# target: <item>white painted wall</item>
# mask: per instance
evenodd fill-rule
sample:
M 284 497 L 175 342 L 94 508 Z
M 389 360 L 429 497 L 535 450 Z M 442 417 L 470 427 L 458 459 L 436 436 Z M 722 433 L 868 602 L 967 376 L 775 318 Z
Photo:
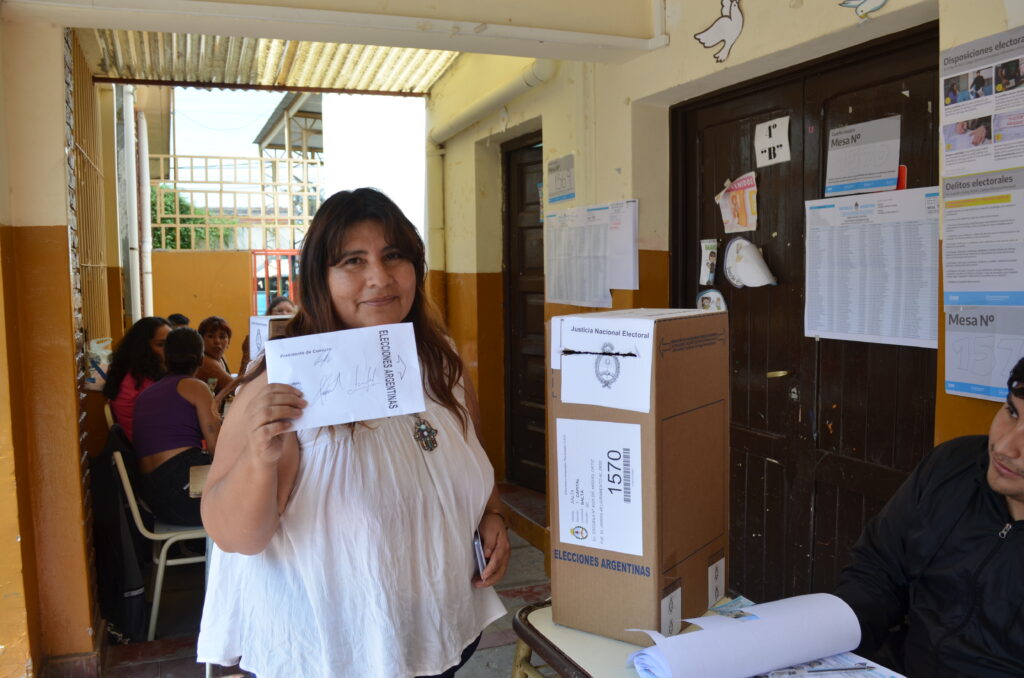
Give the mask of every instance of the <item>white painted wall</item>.
M 559 205 L 563 207 L 636 197 L 640 201 L 640 249 L 667 251 L 669 244 L 669 146 L 668 109 L 672 105 L 939 18 L 937 0 L 892 0 L 872 20 L 860 21 L 852 11 L 835 3 L 810 0 L 744 1 L 745 27 L 727 62 L 720 64 L 712 57 L 716 49 L 706 49 L 693 38 L 720 15 L 720 1 L 668 0 L 668 28 L 672 44 L 622 64 L 588 64 L 562 61 L 557 77 L 477 123 L 445 144 L 445 228 L 448 233 L 446 270 L 458 272 L 500 272 L 501 224 L 500 195 L 492 200 L 488 194 L 501 192 L 499 142 L 520 126 L 543 128 L 546 161 L 571 152 L 575 154 L 577 200 Z M 481 82 L 497 83 L 521 67 L 521 62 L 502 57 L 464 54 L 433 89 L 429 125 L 445 121 L 477 93 L 484 93 Z
M 324 158 L 326 178 L 325 187 L 328 196 L 338 191 L 364 187 L 378 188 L 394 200 L 414 225 L 425 234 L 426 153 L 425 100 L 420 97 L 401 97 L 366 95 L 323 94 Z
M 0 152 L 6 155 L 8 165 L 9 209 L 9 224 L 14 226 L 65 225 L 67 221 L 65 130 L 64 55 L 63 29 L 50 24 L 30 22 L 5 23 L 1 48 L 3 52 L 3 87 L 0 101 L 5 111 L 6 143 L 0 145 Z

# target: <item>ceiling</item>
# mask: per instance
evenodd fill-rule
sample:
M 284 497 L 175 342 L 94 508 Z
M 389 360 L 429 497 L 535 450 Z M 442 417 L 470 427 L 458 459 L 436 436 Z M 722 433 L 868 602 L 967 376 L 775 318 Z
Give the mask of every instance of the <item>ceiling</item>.
M 176 86 L 243 87 L 300 91 L 326 91 L 424 95 L 458 56 L 459 52 L 425 49 L 330 43 L 293 40 L 125 30 L 78 28 L 76 33 L 97 80 Z

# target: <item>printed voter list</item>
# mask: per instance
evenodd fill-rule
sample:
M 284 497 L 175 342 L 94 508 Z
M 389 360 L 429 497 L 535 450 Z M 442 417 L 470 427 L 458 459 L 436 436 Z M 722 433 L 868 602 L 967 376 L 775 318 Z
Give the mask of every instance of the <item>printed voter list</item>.
M 268 378 L 271 383 L 286 383 L 301 390 L 308 404 L 300 418 L 294 421 L 296 430 L 312 428 L 421 412 L 425 409 L 422 380 L 412 323 L 400 323 L 274 340 L 266 343 Z

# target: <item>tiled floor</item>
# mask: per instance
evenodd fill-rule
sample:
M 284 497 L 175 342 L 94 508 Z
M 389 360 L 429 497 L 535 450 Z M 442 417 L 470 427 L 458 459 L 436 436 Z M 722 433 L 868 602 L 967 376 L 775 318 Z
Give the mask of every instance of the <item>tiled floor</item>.
M 165 578 L 165 590 L 157 631 L 157 641 L 108 647 L 104 678 L 200 678 L 205 675 L 203 666 L 195 662 L 195 645 L 202 603 L 203 565 L 170 568 Z M 507 609 L 512 612 L 527 604 L 550 597 L 550 585 L 544 571 L 543 554 L 514 533 L 510 533 L 513 548 L 509 570 L 497 590 Z M 491 624 L 485 631 L 477 652 L 459 674 L 459 678 L 506 678 L 510 676 L 515 641 L 511 613 Z M 214 676 L 250 676 L 237 668 L 215 667 Z

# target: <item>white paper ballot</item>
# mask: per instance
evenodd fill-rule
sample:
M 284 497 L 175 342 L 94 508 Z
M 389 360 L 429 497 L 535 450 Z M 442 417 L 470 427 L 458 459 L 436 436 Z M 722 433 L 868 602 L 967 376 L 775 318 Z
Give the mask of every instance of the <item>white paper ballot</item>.
M 717 615 L 684 620 L 699 626 L 701 630 L 666 638 L 655 631 L 648 631 L 656 646 L 634 653 L 630 658 L 638 673 L 646 678 L 744 678 L 850 651 L 860 643 L 860 628 L 855 614 L 845 602 L 832 594 L 817 593 L 741 608 L 735 618 Z
M 559 520 L 558 540 L 565 544 L 584 546 L 639 556 L 643 556 L 643 532 L 641 458 L 641 426 L 636 424 L 558 418 L 556 422 Z
M 285 383 L 300 389 L 309 404 L 294 425 L 297 430 L 421 412 L 425 409 L 422 380 L 412 323 L 399 323 L 267 341 L 265 345 L 268 375 L 270 383 Z
M 594 316 L 567 316 L 552 324 L 552 333 L 559 331 L 561 336 L 552 338 L 552 351 L 557 345 L 560 356 L 552 356 L 552 361 L 558 360 L 562 371 L 561 386 L 562 402 L 597 405 L 646 413 L 650 411 L 650 391 L 654 320 L 623 317 L 617 318 Z

